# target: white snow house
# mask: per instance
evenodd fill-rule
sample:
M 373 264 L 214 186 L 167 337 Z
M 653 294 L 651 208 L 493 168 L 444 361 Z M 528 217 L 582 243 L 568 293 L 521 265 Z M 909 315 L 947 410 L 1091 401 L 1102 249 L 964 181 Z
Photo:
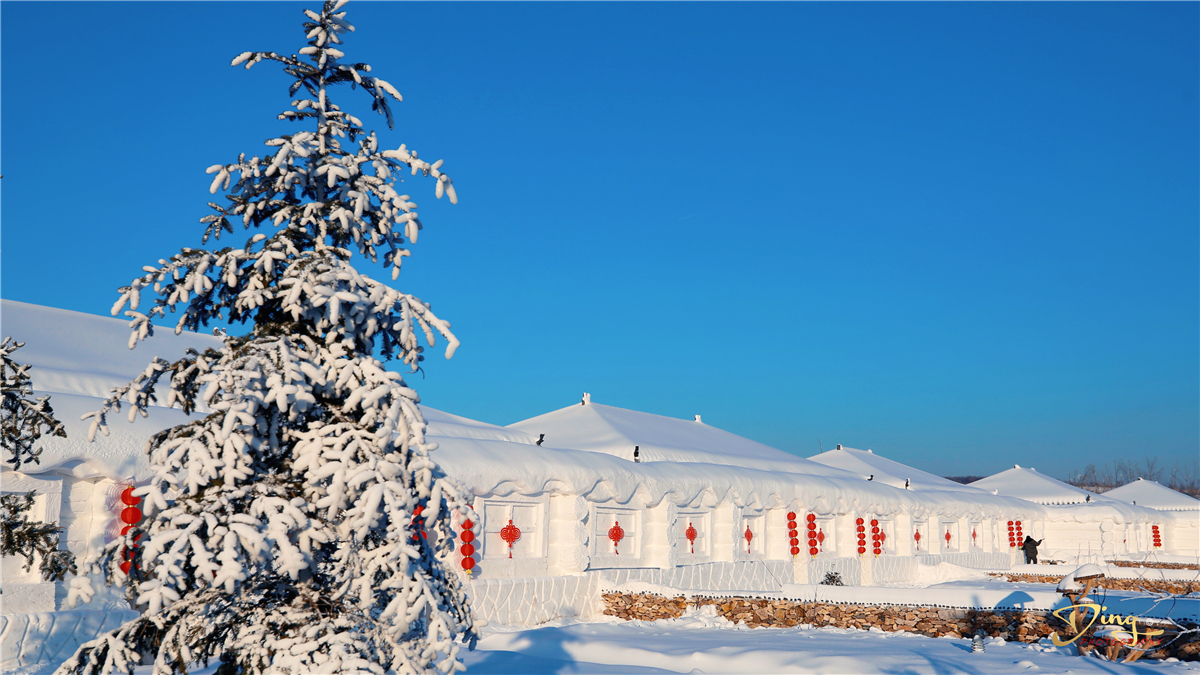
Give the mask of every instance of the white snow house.
M 1116 556 L 1140 556 L 1144 554 L 1195 555 L 1200 551 L 1200 511 L 1165 512 L 1113 498 L 1110 493 L 1096 494 L 1044 475 L 1031 468 L 1015 467 L 975 482 L 971 486 L 995 491 L 999 494 L 1025 499 L 1046 506 L 1047 514 L 1042 533 L 1034 537 L 1045 541 L 1039 549 L 1046 559 L 1101 562 Z
M 866 585 L 915 579 L 921 566 L 946 561 L 977 568 L 1006 569 L 1018 560 L 1024 533 L 1043 538 L 1055 557 L 1154 552 L 1152 525 L 1170 523 L 1170 514 L 1116 501 L 1061 508 L 1034 495 L 959 485 L 864 451 L 840 449 L 807 460 L 693 420 L 681 420 L 594 403 L 585 395 L 581 402 L 505 428 L 422 407 L 438 464 L 472 493 L 477 514 L 469 589 L 477 612 L 489 621 L 522 626 L 595 611 L 601 588 L 635 580 L 688 591 L 779 590 L 783 584 L 816 582 L 834 570 L 849 584 Z M 29 366 L 37 395 L 47 395 L 70 436 L 45 440 L 41 463 L 23 472 L 0 472 L 0 489 L 6 492 L 39 491 L 36 516 L 64 527 L 63 544 L 84 560 L 119 533 L 120 490 L 149 478 L 145 445 L 151 434 L 189 419 L 180 411 L 158 407 L 148 419 L 110 420 L 112 435 L 88 444 L 82 414 L 96 409 L 112 387 L 125 384 L 155 357 L 178 358 L 186 348 L 219 347 L 218 337 L 162 329 L 137 350 L 129 351 L 127 321 L 2 300 L 3 333 L 27 344 L 13 356 Z M 65 652 L 126 620 L 132 610 L 119 593 L 100 591 L 91 604 L 67 612 L 64 587 L 11 573 L 13 561 L 5 560 L 0 639 L 5 670 L 58 656 L 31 652 L 49 644 Z M 1163 535 L 1169 547 L 1186 537 L 1167 526 Z M 30 630 L 42 638 L 20 640 Z

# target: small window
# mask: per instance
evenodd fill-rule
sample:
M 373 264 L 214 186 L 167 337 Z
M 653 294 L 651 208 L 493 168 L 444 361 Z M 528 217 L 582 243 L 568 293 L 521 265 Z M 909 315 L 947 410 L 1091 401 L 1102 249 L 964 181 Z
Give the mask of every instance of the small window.
M 611 558 L 610 563 L 627 563 L 639 561 L 641 557 L 641 512 L 633 509 L 621 509 L 609 507 L 596 507 L 596 513 L 593 540 L 595 544 L 595 553 L 596 557 Z
M 764 555 L 766 538 L 765 516 L 760 515 L 743 516 L 742 530 L 739 542 L 741 548 L 748 555 L 760 557 Z
M 940 523 L 939 538 L 939 543 L 943 551 L 959 551 L 961 543 L 959 536 L 959 524 L 955 521 L 943 521 Z
M 484 531 L 482 553 L 484 559 L 522 559 L 543 557 L 541 537 L 542 504 L 486 500 L 483 507 Z
M 835 531 L 835 519 L 831 516 L 821 516 L 814 514 L 806 514 L 801 533 L 801 550 L 819 557 L 836 557 L 837 553 Z
M 675 525 L 673 532 L 676 548 L 676 558 L 680 564 L 687 564 L 693 562 L 706 562 L 710 556 L 710 514 L 704 511 L 694 510 L 679 510 L 676 515 Z

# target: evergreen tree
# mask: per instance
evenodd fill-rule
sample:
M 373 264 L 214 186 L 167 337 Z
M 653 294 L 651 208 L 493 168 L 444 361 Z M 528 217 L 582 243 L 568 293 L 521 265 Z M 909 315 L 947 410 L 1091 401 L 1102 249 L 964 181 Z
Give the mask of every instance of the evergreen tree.
M 65 438 L 66 432 L 61 422 L 55 418 L 47 396 L 35 398 L 28 372 L 29 366 L 15 361 L 11 354 L 25 345 L 7 336 L 0 345 L 0 366 L 2 373 L 0 420 L 3 430 L 3 449 L 8 456 L 4 461 L 17 471 L 25 464 L 38 464 L 41 449 L 34 446 L 44 433 Z M 0 555 L 25 558 L 24 570 L 28 571 L 40 556 L 39 570 L 44 581 L 62 581 L 68 572 L 76 573 L 75 557 L 71 552 L 59 549 L 60 528 L 51 524 L 29 521 L 27 515 L 34 503 L 35 493 L 0 495 Z
M 10 494 L 0 495 L 0 555 L 25 558 L 24 570 L 30 570 L 35 560 L 40 557 L 39 570 L 44 581 L 62 582 L 67 573 L 77 574 L 75 556 L 71 552 L 59 549 L 60 528 L 52 524 L 37 522 L 29 522 L 27 515 L 33 505 L 36 493 L 32 491 L 24 494 Z
M 218 664 L 217 673 L 362 673 L 454 671 L 461 644 L 475 645 L 475 625 L 462 585 L 446 564 L 455 550 L 451 519 L 473 517 L 463 490 L 432 462 L 416 393 L 372 354 L 398 359 L 415 371 L 423 358 L 418 333 L 432 346 L 439 335 L 448 341 L 447 358 L 459 343 L 426 303 L 360 273 L 349 263 L 355 252 L 391 267 L 393 280 L 420 228 L 415 203 L 395 189 L 403 169 L 436 179 L 436 194 L 457 201 L 450 178 L 409 149 L 383 150 L 376 135 L 330 100 L 336 84 L 364 90 L 392 126 L 389 98 L 401 100 L 392 85 L 371 75 L 367 64 L 342 62 L 341 36 L 352 29 L 338 0 L 306 14 L 307 45 L 296 55 L 246 51 L 232 65 L 277 61 L 294 80 L 288 94 L 304 93 L 279 118 L 307 123 L 309 129 L 266 141 L 274 153 L 211 167 L 213 193 L 224 189 L 228 205 L 212 204 L 204 240 L 231 235 L 238 220 L 246 229 L 274 227 L 274 234 L 255 233 L 244 245 L 215 251 L 185 248 L 121 289 L 113 314 L 129 306 L 131 345 L 152 334 L 151 319 L 179 310 L 176 332 L 200 329 L 211 321 L 251 322 L 247 336 L 225 338 L 224 349 L 190 353 L 174 364 L 158 359 L 92 416 L 91 435 L 107 430 L 106 416 L 127 403 L 130 417 L 146 413 L 162 388 L 166 404 L 205 416 L 155 435 L 147 445 L 154 478 L 134 494 L 145 496 L 146 520 L 107 548 L 97 566 L 144 610 L 143 616 L 84 645 L 59 669 L 61 673 L 129 672 L 146 655 L 153 655 L 156 674 L 183 672 L 191 663 Z M 153 307 L 139 313 L 142 291 L 154 292 Z
M 61 422 L 55 418 L 47 396 L 34 398 L 31 379 L 28 374 L 29 366 L 13 361 L 12 354 L 26 344 L 16 342 L 10 337 L 5 337 L 0 346 L 0 367 L 3 377 L 0 395 L 2 399 L 0 410 L 0 425 L 3 431 L 4 450 L 8 456 L 3 460 L 15 470 L 20 470 L 23 465 L 31 463 L 39 465 L 41 449 L 34 446 L 44 433 L 65 438 L 66 432 Z

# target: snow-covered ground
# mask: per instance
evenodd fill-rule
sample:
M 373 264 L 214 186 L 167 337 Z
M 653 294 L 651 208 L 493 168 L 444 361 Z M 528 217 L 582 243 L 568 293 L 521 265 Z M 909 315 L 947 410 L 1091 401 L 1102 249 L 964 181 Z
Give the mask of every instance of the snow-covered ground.
M 1174 661 L 1127 664 L 1109 662 L 1092 656 L 1078 657 L 1073 646 L 1055 647 L 1047 641 L 1034 645 L 989 638 L 985 653 L 972 653 L 969 639 L 928 638 L 907 633 L 819 628 L 747 628 L 730 624 L 710 606 L 678 619 L 654 622 L 583 623 L 518 630 L 492 629 L 466 659 L 470 672 L 487 673 L 938 673 L 1008 674 L 1013 673 L 1200 673 L 1200 663 Z
M 949 674 L 1076 673 L 1082 675 L 1095 673 L 1126 675 L 1200 673 L 1200 662 L 1150 661 L 1129 664 L 1109 662 L 1094 656 L 1079 657 L 1073 646 L 1054 647 L 1047 639 L 1036 645 L 988 638 L 985 653 L 974 653 L 969 639 L 929 638 L 901 632 L 828 628 L 745 628 L 715 615 L 715 608 L 709 607 L 691 610 L 680 619 L 652 622 L 611 620 L 602 622 L 558 624 L 529 629 L 487 628 L 476 650 L 465 655 L 469 673 L 531 675 L 557 673 L 762 673 Z M 51 664 L 41 667 L 9 672 L 13 675 L 39 675 L 53 671 Z M 192 671 L 194 675 L 210 675 L 214 668 Z M 149 675 L 150 667 L 137 668 L 138 675 Z

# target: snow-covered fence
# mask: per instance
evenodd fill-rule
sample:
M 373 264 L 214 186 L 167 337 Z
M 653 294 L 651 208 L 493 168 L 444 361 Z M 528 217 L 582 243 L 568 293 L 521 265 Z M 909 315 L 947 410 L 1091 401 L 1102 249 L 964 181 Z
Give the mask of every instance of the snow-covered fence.
M 0 615 L 0 671 L 6 672 L 19 668 L 45 663 L 59 663 L 71 656 L 80 645 L 137 617 L 138 613 L 132 610 L 92 611 L 66 611 Z
M 591 618 L 598 610 L 600 579 L 596 573 L 578 576 L 551 576 L 511 579 L 481 579 L 470 582 L 467 586 L 472 607 L 476 615 L 490 623 L 514 626 L 531 626 L 558 619 Z

